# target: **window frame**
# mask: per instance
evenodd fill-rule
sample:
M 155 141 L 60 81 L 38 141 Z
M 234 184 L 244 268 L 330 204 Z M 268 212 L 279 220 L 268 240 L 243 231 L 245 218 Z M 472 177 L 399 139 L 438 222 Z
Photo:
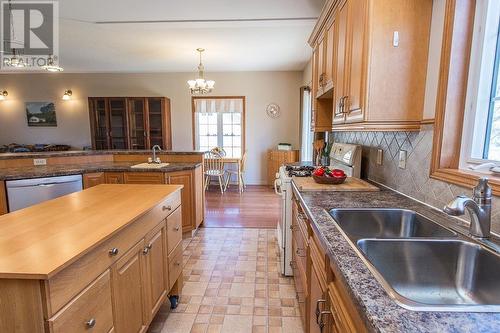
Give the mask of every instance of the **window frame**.
M 437 94 L 432 156 L 431 159 L 430 178 L 469 188 L 476 186 L 479 179 L 486 174 L 459 168 L 464 122 L 464 115 L 466 107 L 465 97 L 467 93 L 468 75 L 469 73 L 476 0 L 446 0 L 445 7 L 445 15 L 440 63 L 438 89 Z M 500 176 L 488 175 L 494 196 L 500 196 Z
M 196 105 L 195 101 L 198 99 L 241 99 L 242 101 L 243 107 L 241 115 L 241 138 L 242 142 L 241 151 L 242 157 L 246 150 L 246 96 L 191 96 L 192 112 L 192 145 L 194 150 L 196 150 L 196 137 L 197 133 L 196 124 Z M 218 123 L 219 130 L 222 130 L 222 123 Z

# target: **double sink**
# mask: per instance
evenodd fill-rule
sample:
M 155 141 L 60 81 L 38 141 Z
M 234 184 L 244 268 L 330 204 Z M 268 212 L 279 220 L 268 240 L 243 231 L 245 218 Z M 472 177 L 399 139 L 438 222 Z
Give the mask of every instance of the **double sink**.
M 401 306 L 410 310 L 429 311 L 496 312 L 500 312 L 500 256 L 468 238 L 442 226 L 413 211 L 400 209 L 332 209 L 330 214 L 377 279 L 392 298 Z

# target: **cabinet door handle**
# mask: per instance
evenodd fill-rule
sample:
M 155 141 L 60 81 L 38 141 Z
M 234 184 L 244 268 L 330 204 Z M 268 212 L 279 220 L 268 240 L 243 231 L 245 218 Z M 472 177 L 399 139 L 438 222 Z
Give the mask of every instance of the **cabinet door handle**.
M 319 321 L 322 310 L 321 312 L 320 308 L 320 304 L 325 303 L 326 303 L 326 300 L 324 299 L 318 299 L 316 303 L 316 312 L 315 310 L 316 318 L 316 322 L 319 326 Z
M 119 249 L 117 248 L 113 248 L 111 249 L 110 249 L 108 253 L 109 253 L 110 256 L 115 256 L 119 253 Z
M 319 324 L 320 332 L 322 333 L 324 328 L 325 324 L 323 320 L 323 315 L 327 314 L 330 315 L 332 314 L 331 311 L 325 310 L 327 311 L 321 311 L 319 317 L 320 317 L 319 320 L 318 326 Z M 334 320 L 333 317 L 332 315 L 332 320 Z
M 93 318 L 92 318 L 86 322 L 85 323 L 86 327 L 89 328 L 93 328 L 95 326 L 96 322 L 97 321 Z
M 164 211 L 171 211 L 172 209 L 173 208 L 169 205 L 167 206 L 163 206 L 162 209 Z

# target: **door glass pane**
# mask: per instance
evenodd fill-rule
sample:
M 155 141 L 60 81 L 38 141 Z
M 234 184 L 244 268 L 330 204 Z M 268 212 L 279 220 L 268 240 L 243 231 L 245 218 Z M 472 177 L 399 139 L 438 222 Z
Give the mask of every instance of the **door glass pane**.
M 110 123 L 111 149 L 127 149 L 126 130 L 126 112 L 125 99 L 113 99 L 109 101 L 110 111 Z
M 163 132 L 162 107 L 161 99 L 157 98 L 148 98 L 149 108 L 149 128 L 151 140 L 151 145 L 158 145 L 163 148 L 162 146 L 163 144 L 162 140 Z
M 145 124 L 144 113 L 144 101 L 141 99 L 135 99 L 130 101 L 129 106 L 129 122 L 130 129 L 131 149 L 146 149 L 146 142 L 145 138 L 146 136 L 144 124 Z

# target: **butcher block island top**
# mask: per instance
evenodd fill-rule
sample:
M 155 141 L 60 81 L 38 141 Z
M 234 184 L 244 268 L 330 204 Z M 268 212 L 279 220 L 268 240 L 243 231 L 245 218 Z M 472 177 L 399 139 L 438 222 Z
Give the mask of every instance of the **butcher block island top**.
M 83 191 L 74 193 L 14 212 L 0 216 L 0 278 L 25 279 L 36 279 L 40 280 L 49 279 L 96 247 L 112 237 L 124 228 L 157 206 L 173 193 L 181 191 L 183 185 L 119 185 L 103 184 Z

